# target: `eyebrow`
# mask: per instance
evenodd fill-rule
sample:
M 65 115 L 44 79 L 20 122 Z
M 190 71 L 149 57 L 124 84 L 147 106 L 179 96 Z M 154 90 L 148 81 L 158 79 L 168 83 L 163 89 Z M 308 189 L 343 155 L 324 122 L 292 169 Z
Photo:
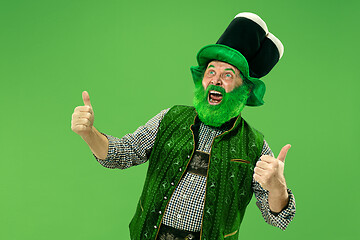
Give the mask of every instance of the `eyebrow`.
M 235 71 L 234 70 L 230 68 L 226 68 L 225 70 L 229 70 L 233 72 L 235 75 Z
M 224 70 L 229 70 L 233 72 L 235 74 L 236 74 L 234 70 L 231 68 L 227 68 Z M 215 68 L 215 66 L 213 65 L 209 65 L 207 69 L 209 69 L 211 67 Z

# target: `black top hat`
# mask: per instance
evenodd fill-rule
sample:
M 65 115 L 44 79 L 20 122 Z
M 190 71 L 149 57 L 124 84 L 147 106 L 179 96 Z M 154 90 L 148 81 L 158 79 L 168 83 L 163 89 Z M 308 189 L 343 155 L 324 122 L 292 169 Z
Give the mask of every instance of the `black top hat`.
M 280 40 L 268 31 L 266 24 L 258 15 L 251 13 L 246 12 L 237 14 L 216 43 L 211 45 L 206 46 L 199 51 L 197 55 L 197 59 L 199 66 L 191 68 L 193 74 L 194 82 L 202 80 L 204 69 L 210 61 L 215 60 L 223 61 L 233 65 L 239 69 L 246 78 L 254 84 L 251 94 L 246 105 L 253 106 L 258 106 L 263 104 L 263 97 L 265 93 L 265 84 L 259 79 L 269 73 L 283 55 L 284 48 Z

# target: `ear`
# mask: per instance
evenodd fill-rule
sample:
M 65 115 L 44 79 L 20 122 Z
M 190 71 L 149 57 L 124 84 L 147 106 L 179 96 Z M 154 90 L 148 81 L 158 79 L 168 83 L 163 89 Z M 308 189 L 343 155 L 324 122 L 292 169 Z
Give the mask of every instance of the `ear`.
M 201 83 L 203 79 L 205 70 L 206 67 L 202 66 L 194 66 L 190 67 L 191 72 L 193 79 L 193 80 L 195 84 L 199 82 Z
M 254 84 L 245 77 L 242 75 L 242 73 L 240 73 L 241 75 L 241 77 L 243 81 L 243 83 L 247 85 L 249 94 L 253 91 L 254 87 Z

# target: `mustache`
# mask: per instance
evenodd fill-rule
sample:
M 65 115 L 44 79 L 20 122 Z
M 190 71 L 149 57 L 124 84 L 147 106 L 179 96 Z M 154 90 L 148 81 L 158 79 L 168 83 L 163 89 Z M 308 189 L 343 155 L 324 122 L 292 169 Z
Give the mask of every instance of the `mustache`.
M 226 92 L 224 88 L 216 85 L 209 85 L 206 89 L 206 93 L 208 94 L 209 92 L 213 90 L 213 91 L 217 91 L 220 92 L 224 97 L 226 94 Z

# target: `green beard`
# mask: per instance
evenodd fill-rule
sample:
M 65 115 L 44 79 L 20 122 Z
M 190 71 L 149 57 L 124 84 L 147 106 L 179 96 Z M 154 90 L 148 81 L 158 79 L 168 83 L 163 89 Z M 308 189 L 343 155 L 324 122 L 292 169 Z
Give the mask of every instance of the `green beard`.
M 196 110 L 198 114 L 199 118 L 204 124 L 215 127 L 218 127 L 230 120 L 230 119 L 239 115 L 244 107 L 248 98 L 249 94 L 248 86 L 244 84 L 230 92 L 226 93 L 224 88 L 217 86 L 213 85 L 209 85 L 205 91 L 201 82 L 195 85 L 195 94 L 193 103 Z M 208 95 L 210 90 L 213 90 L 221 92 L 223 96 L 222 101 L 217 105 L 210 105 L 208 101 Z

